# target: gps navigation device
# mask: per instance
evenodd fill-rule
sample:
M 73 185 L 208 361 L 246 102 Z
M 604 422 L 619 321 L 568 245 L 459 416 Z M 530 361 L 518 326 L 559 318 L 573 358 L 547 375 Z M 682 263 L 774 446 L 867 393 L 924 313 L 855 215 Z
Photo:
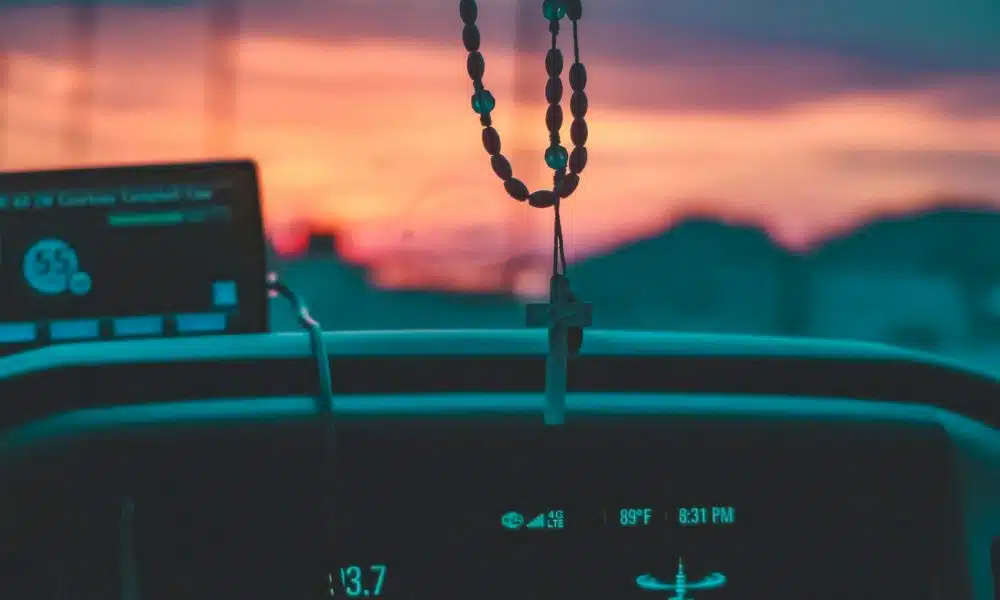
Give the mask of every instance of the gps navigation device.
M 256 165 L 251 161 L 156 165 L 0 174 L 0 355 L 53 343 L 226 333 L 258 333 L 267 331 L 266 256 Z

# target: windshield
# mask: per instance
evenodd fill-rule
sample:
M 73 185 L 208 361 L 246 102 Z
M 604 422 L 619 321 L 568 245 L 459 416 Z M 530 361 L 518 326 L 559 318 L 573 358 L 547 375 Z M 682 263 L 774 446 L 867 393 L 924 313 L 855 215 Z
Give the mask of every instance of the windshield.
M 971 0 L 845 0 L 835 3 L 745 0 L 585 0 L 579 47 L 589 75 L 589 159 L 578 190 L 561 205 L 574 294 L 594 304 L 594 323 L 598 327 L 833 337 L 883 341 L 1000 366 L 1000 219 L 992 211 L 1000 198 L 1000 4 Z M 225 0 L 83 2 L 61 6 L 5 0 L 0 21 L 0 154 L 5 170 L 250 156 L 260 165 L 273 267 L 301 295 L 327 329 L 524 327 L 524 303 L 546 295 L 552 261 L 553 213 L 513 200 L 492 170 L 473 108 L 458 0 Z M 533 190 L 552 185 L 547 165 L 545 54 L 551 38 L 538 0 L 480 0 L 478 21 L 486 64 L 485 84 L 497 101 L 492 117 L 516 176 Z M 570 148 L 570 25 L 565 19 L 559 41 L 566 52 L 563 143 Z M 294 315 L 276 306 L 274 328 L 295 329 Z

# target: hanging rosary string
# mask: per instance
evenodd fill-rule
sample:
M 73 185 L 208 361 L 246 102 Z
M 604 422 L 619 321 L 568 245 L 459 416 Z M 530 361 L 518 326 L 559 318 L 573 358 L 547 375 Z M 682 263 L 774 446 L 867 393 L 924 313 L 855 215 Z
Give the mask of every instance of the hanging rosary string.
M 554 171 L 553 188 L 531 192 L 522 181 L 514 177 L 510 162 L 501 152 L 501 138 L 493 126 L 491 114 L 497 104 L 495 98 L 484 85 L 485 59 L 480 51 L 481 35 L 476 23 L 478 16 L 478 6 L 475 0 L 460 0 L 460 15 L 464 25 L 463 42 L 468 53 L 467 70 L 473 84 L 472 108 L 480 117 L 483 145 L 490 157 L 492 170 L 503 181 L 506 192 L 517 201 L 526 201 L 535 208 L 554 207 L 553 275 L 565 274 L 566 264 L 560 206 L 561 200 L 569 197 L 577 188 L 588 159 L 586 145 L 588 130 L 585 118 L 589 106 L 585 90 L 587 79 L 586 69 L 580 60 L 578 33 L 578 22 L 582 17 L 582 0 L 543 0 L 542 11 L 552 35 L 552 45 L 546 56 L 545 63 L 548 79 L 545 89 L 548 106 L 546 120 L 550 143 L 544 154 L 545 163 Z M 570 109 L 573 117 L 570 132 L 574 148 L 570 154 L 561 144 L 560 131 L 564 121 L 562 105 L 563 85 L 560 78 L 564 65 L 563 53 L 556 45 L 562 17 L 568 17 L 572 25 L 573 49 L 573 63 L 568 71 L 571 90 Z
M 565 249 L 561 217 L 561 199 L 557 192 L 554 207 L 554 226 L 552 271 L 553 275 L 564 275 L 566 271 Z M 551 98 L 557 96 L 561 101 L 562 89 L 562 82 L 558 75 L 554 77 L 550 74 L 549 81 L 546 86 L 546 96 L 550 103 L 549 110 L 553 110 L 553 105 L 558 109 L 560 121 L 562 117 L 562 109 L 558 103 L 554 104 Z M 555 53 L 560 51 L 557 46 L 558 35 L 560 29 L 558 20 L 550 20 L 551 44 L 550 52 Z M 550 148 L 554 146 L 560 146 L 560 133 L 558 129 L 554 131 L 549 126 L 548 113 L 546 123 L 550 133 Z M 566 177 L 565 166 L 554 173 L 554 190 L 558 190 L 558 183 Z M 549 96 L 549 85 L 560 88 L 559 93 Z M 579 62 L 577 54 L 575 62 Z

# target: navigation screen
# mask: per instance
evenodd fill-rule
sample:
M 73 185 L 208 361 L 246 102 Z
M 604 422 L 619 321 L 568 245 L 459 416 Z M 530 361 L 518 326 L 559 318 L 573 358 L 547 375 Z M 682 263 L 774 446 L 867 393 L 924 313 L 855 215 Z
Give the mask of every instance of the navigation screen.
M 267 331 L 265 251 L 256 169 L 251 161 L 0 174 L 0 353 L 9 353 L 46 344 L 104 339 L 260 332 Z

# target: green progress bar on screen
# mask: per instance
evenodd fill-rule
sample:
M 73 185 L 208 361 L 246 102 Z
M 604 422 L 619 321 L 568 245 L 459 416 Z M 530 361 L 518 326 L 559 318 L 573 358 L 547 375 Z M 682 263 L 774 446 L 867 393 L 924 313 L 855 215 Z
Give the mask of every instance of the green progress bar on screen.
M 108 216 L 108 223 L 115 227 L 133 227 L 178 225 L 186 222 L 197 223 L 229 219 L 230 214 L 229 207 L 214 207 L 214 209 L 204 209 L 185 211 L 139 212 L 113 213 Z

